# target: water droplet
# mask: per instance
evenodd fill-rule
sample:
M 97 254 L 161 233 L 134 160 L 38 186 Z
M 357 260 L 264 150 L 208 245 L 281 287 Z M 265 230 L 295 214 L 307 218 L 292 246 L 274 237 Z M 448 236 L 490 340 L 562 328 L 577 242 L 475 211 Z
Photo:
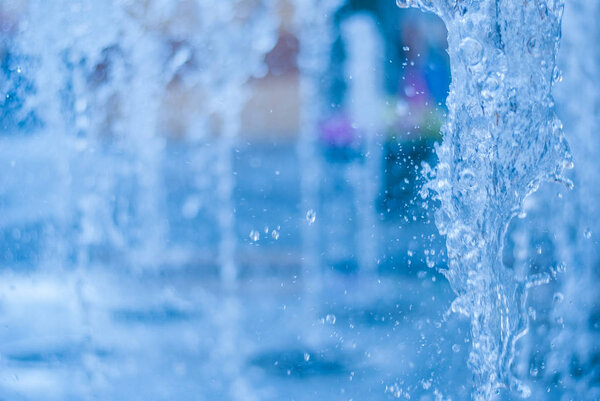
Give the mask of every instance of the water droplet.
M 333 314 L 327 314 L 326 317 L 326 322 L 332 325 L 334 325 L 336 322 L 336 316 Z
M 563 301 L 564 299 L 564 295 L 562 293 L 558 292 L 554 294 L 553 298 L 553 302 L 555 303 L 559 303 Z
M 410 47 L 408 46 L 403 46 L 402 50 L 406 52 L 410 51 Z
M 254 242 L 258 241 L 260 239 L 260 235 L 259 231 L 255 230 L 251 230 L 249 234 L 250 239 Z
M 588 228 L 585 229 L 583 234 L 586 239 L 590 239 L 592 237 L 592 233 L 590 229 Z
M 461 347 L 460 346 L 459 344 L 453 344 L 452 347 L 453 352 L 457 353 L 460 352 Z
M 304 361 L 307 362 L 310 360 L 310 354 L 305 352 L 304 355 Z
M 278 239 L 280 235 L 278 231 L 276 230 L 272 230 L 271 235 L 274 240 L 278 240 Z
M 312 209 L 311 209 L 307 211 L 306 215 L 306 219 L 309 224 L 313 224 L 315 222 L 316 218 L 316 212 Z
M 571 160 L 567 160 L 563 162 L 563 168 L 565 169 L 569 169 L 569 170 L 574 168 L 574 162 Z
M 555 66 L 553 70 L 553 73 L 552 80 L 554 84 L 558 83 L 562 81 L 562 73 L 559 67 L 557 66 Z

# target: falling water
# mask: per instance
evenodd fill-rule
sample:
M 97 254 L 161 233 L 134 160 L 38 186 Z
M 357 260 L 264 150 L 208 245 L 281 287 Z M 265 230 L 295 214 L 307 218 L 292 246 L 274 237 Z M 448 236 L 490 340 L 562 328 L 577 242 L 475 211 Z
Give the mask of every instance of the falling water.
M 37 148 L 36 162 L 50 158 L 49 167 L 56 171 L 45 185 L 52 185 L 51 221 L 54 227 L 52 241 L 59 244 L 48 252 L 53 258 L 46 263 L 69 268 L 90 269 L 96 262 L 139 270 L 148 267 L 163 267 L 169 255 L 167 217 L 164 182 L 165 133 L 159 131 L 164 96 L 174 81 L 203 94 L 202 111 L 188 133 L 196 145 L 210 136 L 208 125 L 200 123 L 212 115 L 219 116 L 220 125 L 210 159 L 215 160 L 217 221 L 220 232 L 218 255 L 222 280 L 228 290 L 235 284 L 237 273 L 235 262 L 236 249 L 233 154 L 240 128 L 241 113 L 247 98 L 246 82 L 253 76 L 265 74 L 264 56 L 275 44 L 278 21 L 275 1 L 267 0 L 251 3 L 239 0 L 179 3 L 168 1 L 134 2 L 117 0 L 103 1 L 52 1 L 32 0 L 27 5 L 26 25 L 17 36 L 16 50 L 32 61 L 21 66 L 23 73 L 33 77 L 34 94 L 23 94 L 26 109 L 36 114 L 42 122 L 40 130 L 28 143 L 26 136 L 13 140 L 30 149 L 17 149 L 19 159 Z M 240 342 L 238 323 L 243 312 L 235 295 L 226 290 L 221 313 L 213 313 L 213 323 L 222 341 L 210 354 L 222 375 L 233 383 L 229 390 L 231 399 L 251 399 L 251 387 L 241 375 L 244 355 L 235 348 Z M 84 328 L 85 352 L 94 347 L 88 305 L 84 292 L 86 274 L 81 273 L 76 292 Z M 193 28 L 166 23 L 183 3 Z M 104 247 L 103 255 L 119 252 L 112 260 L 94 260 L 94 249 Z M 91 378 L 94 372 L 85 372 Z
M 26 105 L 40 116 L 43 126 L 41 134 L 51 139 L 52 154 L 61 155 L 56 162 L 61 173 L 56 182 L 67 187 L 58 190 L 63 207 L 57 205 L 59 210 L 78 210 L 78 217 L 64 211 L 55 223 L 66 242 L 73 219 L 78 220 L 80 249 L 76 258 L 83 262 L 90 247 L 109 243 L 118 249 L 126 241 L 128 252 L 124 261 L 144 266 L 159 264 L 165 230 L 160 217 L 160 188 L 159 174 L 162 145 L 154 130 L 154 119 L 158 104 L 156 92 L 161 83 L 156 63 L 145 62 L 160 57 L 160 49 L 152 38 L 141 35 L 140 21 L 133 20 L 125 7 L 117 7 L 111 2 L 96 4 L 88 2 L 34 2 L 29 3 L 28 23 L 36 29 L 26 29 L 18 38 L 21 51 L 35 60 L 25 67 L 32 76 L 36 94 L 27 98 Z M 101 177 L 106 176 L 116 184 L 115 176 L 119 171 L 130 178 L 138 190 L 133 207 L 136 211 L 124 221 L 114 222 L 109 216 L 111 193 L 106 197 L 96 197 L 100 192 L 111 191 Z M 95 157 L 108 157 L 101 140 L 111 136 L 115 138 L 115 149 L 144 149 L 131 155 L 127 164 L 107 163 L 113 168 L 103 172 L 93 170 L 98 167 L 91 160 Z M 130 118 L 122 119 L 110 108 L 119 105 Z M 65 249 L 57 263 L 62 266 L 68 260 L 71 250 Z M 114 228 L 120 223 L 124 225 L 119 229 L 127 231 L 126 238 Z M 125 135 L 135 127 L 140 135 Z M 74 167 L 86 164 L 89 170 Z M 136 74 L 131 74 L 129 69 L 135 69 Z
M 19 118 L 30 120 L 28 128 L 2 139 L 2 159 L 12 167 L 2 190 L 12 195 L 3 220 L 7 231 L 33 221 L 46 225 L 46 259 L 30 266 L 49 265 L 79 269 L 60 300 L 75 316 L 74 342 L 61 328 L 51 335 L 75 350 L 75 369 L 82 372 L 89 398 L 95 394 L 94 385 L 107 380 L 111 386 L 116 383 L 95 360 L 108 360 L 105 370 L 125 371 L 123 359 L 137 358 L 126 345 L 132 329 L 111 318 L 127 299 L 110 299 L 128 273 L 120 268 L 161 268 L 168 264 L 170 251 L 164 167 L 170 155 L 160 125 L 166 93 L 176 84 L 198 95 L 196 118 L 184 134 L 197 153 L 191 157 L 194 195 L 211 209 L 202 224 L 216 223 L 219 240 L 215 253 L 222 283 L 210 288 L 217 295 L 186 299 L 202 317 L 183 324 L 186 314 L 175 324 L 141 320 L 146 338 L 134 339 L 141 353 L 151 353 L 161 367 L 153 378 L 170 369 L 171 348 L 162 349 L 157 337 L 183 333 L 190 346 L 176 349 L 194 354 L 190 360 L 216 377 L 216 384 L 207 380 L 199 385 L 216 386 L 231 399 L 258 399 L 249 354 L 272 346 L 266 338 L 249 347 L 252 335 L 244 318 L 255 319 L 238 284 L 235 153 L 240 137 L 242 111 L 248 96 L 247 80 L 265 75 L 264 55 L 274 46 L 278 23 L 277 0 L 154 1 L 29 0 L 22 27 L 15 34 L 13 50 L 24 58 L 14 73 L 31 79 L 31 90 L 16 94 L 25 101 Z M 440 161 L 427 187 L 440 205 L 436 220 L 440 232 L 446 236 L 450 263 L 445 274 L 458 296 L 451 308 L 470 317 L 472 334 L 470 361 L 476 384 L 474 400 L 491 400 L 502 386 L 526 396 L 529 390 L 514 377 L 511 368 L 516 341 L 528 328 L 523 311 L 527 289 L 537 280 L 522 269 L 510 270 L 503 265 L 501 255 L 507 225 L 543 180 L 559 180 L 570 159 L 550 93 L 554 83 L 562 79 L 555 66 L 562 8 L 559 0 L 497 0 L 453 1 L 452 7 L 441 0 L 403 0 L 401 6 L 419 6 L 440 15 L 448 28 L 453 81 L 448 102 L 449 111 L 442 145 L 436 148 Z M 557 97 L 558 111 L 574 143 L 576 189 L 568 195 L 572 211 L 551 220 L 568 226 L 555 246 L 568 267 L 558 287 L 557 306 L 550 314 L 555 320 L 547 349 L 544 386 L 561 382 L 569 398 L 598 399 L 598 386 L 594 381 L 597 314 L 592 284 L 597 278 L 599 218 L 595 204 L 600 186 L 596 159 L 599 97 L 597 91 L 574 92 L 598 81 L 597 17 L 599 6 L 583 0 L 572 0 L 565 12 L 565 55 L 560 57 L 565 85 Z M 334 15 L 343 0 L 295 0 L 302 106 L 297 152 L 301 171 L 301 215 L 304 293 L 293 300 L 307 310 L 300 329 L 281 330 L 296 340 L 317 339 L 316 349 L 333 336 L 310 326 L 327 297 L 320 255 L 320 187 L 322 161 L 318 154 L 317 125 L 323 111 L 330 107 L 324 100 L 322 78 L 329 66 Z M 350 39 L 348 73 L 354 76 L 350 91 L 351 113 L 361 136 L 365 156 L 351 184 L 356 188 L 359 213 L 358 255 L 360 267 L 373 267 L 378 248 L 374 208 L 379 155 L 376 59 L 378 51 L 372 22 L 357 18 L 345 33 Z M 17 322 L 39 323 L 38 330 L 22 330 L 33 338 L 44 332 L 45 319 L 23 317 L 27 297 L 40 294 L 39 303 L 48 295 L 22 276 L 22 299 L 5 290 L 2 308 Z M 365 337 L 357 352 L 342 344 L 361 331 L 339 314 L 334 347 L 362 360 L 381 331 L 363 322 L 376 337 Z M 90 296 L 95 263 L 117 270 L 109 291 Z M 40 363 L 10 362 L 34 370 L 54 370 L 56 365 L 45 366 L 52 347 L 42 337 Z M 157 301 L 143 277 L 135 276 L 137 302 Z M 378 355 L 372 365 L 358 365 L 356 378 L 372 367 L 379 373 L 386 355 Z M 356 365 L 350 356 L 316 374 Z M 51 292 L 60 292 L 63 273 L 52 271 Z M 182 4 L 188 27 L 169 14 Z M 171 291 L 170 282 L 160 275 L 159 290 Z M 281 328 L 268 326 L 264 331 L 279 338 Z M 336 315 L 328 314 L 322 320 L 334 327 Z M 18 337 L 19 332 L 9 326 L 5 338 Z M 206 378 L 194 371 L 188 384 Z M 366 311 L 343 307 L 349 315 Z M 102 354 L 105 343 L 116 355 Z M 519 239 L 527 248 L 531 241 L 525 235 Z M 259 239 L 259 231 L 251 231 L 251 239 Z M 189 215 L 203 206 L 191 205 Z M 265 324 L 260 318 L 249 327 Z M 205 176 L 216 176 L 213 186 Z
M 349 81 L 349 107 L 353 125 L 358 130 L 362 155 L 359 161 L 359 165 L 354 168 L 355 173 L 351 181 L 354 188 L 357 219 L 357 238 L 356 243 L 359 261 L 359 270 L 374 271 L 379 253 L 378 247 L 379 239 L 377 233 L 377 212 L 376 207 L 380 178 L 382 146 L 381 117 L 379 112 L 382 108 L 380 102 L 383 85 L 380 79 L 379 67 L 382 63 L 382 41 L 373 18 L 365 14 L 354 16 L 342 24 L 342 31 L 347 43 L 346 77 Z
M 302 224 L 302 272 L 308 294 L 318 294 L 319 285 L 320 251 L 318 229 L 318 224 L 312 224 L 318 219 L 319 207 L 319 182 L 321 172 L 319 158 L 317 152 L 317 132 L 318 122 L 325 107 L 322 92 L 321 78 L 327 69 L 332 38 L 331 25 L 333 14 L 343 1 L 340 0 L 295 0 L 294 5 L 294 23 L 299 40 L 300 46 L 298 57 L 298 66 L 301 72 L 300 83 L 301 110 L 297 149 L 299 164 L 301 169 L 300 186 L 301 195 L 300 206 L 300 214 L 302 219 L 307 218 Z
M 189 85 L 198 85 L 210 95 L 207 100 L 207 115 L 211 112 L 217 115 L 221 124 L 216 143 L 217 208 L 217 223 L 220 234 L 218 257 L 222 281 L 228 285 L 233 285 L 238 274 L 236 264 L 237 238 L 235 228 L 235 211 L 234 198 L 235 174 L 233 165 L 234 149 L 240 133 L 242 110 L 248 98 L 248 88 L 244 85 L 251 77 L 264 75 L 265 69 L 263 61 L 265 54 L 274 46 L 277 23 L 274 10 L 277 2 L 270 0 L 258 1 L 254 7 L 249 7 L 239 0 L 231 0 L 217 3 L 199 2 L 202 27 L 196 27 L 191 41 L 192 49 L 197 53 L 195 62 L 199 64 L 198 69 L 189 80 Z
M 519 280 L 502 262 L 502 250 L 507 227 L 513 216 L 519 212 L 524 199 L 546 180 L 562 180 L 561 175 L 570 158 L 560 122 L 555 114 L 551 91 L 556 73 L 555 59 L 559 41 L 562 3 L 558 1 L 542 1 L 525 3 L 514 0 L 463 2 L 399 0 L 400 7 L 414 6 L 437 13 L 447 26 L 452 82 L 447 102 L 448 118 L 442 130 L 444 137 L 442 145 L 436 148 L 439 162 L 428 188 L 436 193 L 435 198 L 441 203 L 436 215 L 436 223 L 441 234 L 446 235 L 449 266 L 445 274 L 458 297 L 453 303 L 452 310 L 470 317 L 472 342 L 469 364 L 474 374 L 475 386 L 472 396 L 474 400 L 490 400 L 504 386 L 525 397 L 531 391 L 513 376 L 511 371 L 516 341 L 526 332 L 527 324 L 523 309 L 528 282 Z

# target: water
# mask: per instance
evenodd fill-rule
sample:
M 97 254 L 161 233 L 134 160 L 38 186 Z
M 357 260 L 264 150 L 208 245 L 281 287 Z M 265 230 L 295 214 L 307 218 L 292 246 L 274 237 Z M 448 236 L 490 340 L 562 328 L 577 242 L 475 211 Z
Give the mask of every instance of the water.
M 559 69 L 555 75 L 557 110 L 565 125 L 565 133 L 571 145 L 575 167 L 571 175 L 575 185 L 572 191 L 561 191 L 558 198 L 555 191 L 546 191 L 540 200 L 539 213 L 546 222 L 541 227 L 554 234 L 555 261 L 564 266 L 565 271 L 560 276 L 550 292 L 542 300 L 553 303 L 553 307 L 547 312 L 549 324 L 537 323 L 534 327 L 547 330 L 549 334 L 546 341 L 536 336 L 531 340 L 543 345 L 533 346 L 531 352 L 526 354 L 527 362 L 535 371 L 538 382 L 545 387 L 556 388 L 558 394 L 565 398 L 582 399 L 594 399 L 599 397 L 598 382 L 594 372 L 597 368 L 598 342 L 596 316 L 599 304 L 597 294 L 592 283 L 597 282 L 598 248 L 593 236 L 599 224 L 598 208 L 593 199 L 597 199 L 600 180 L 597 171 L 598 138 L 593 131 L 598 122 L 597 112 L 598 98 L 596 90 L 578 92 L 575 87 L 594 87 L 598 73 L 597 62 L 599 58 L 598 47 L 594 39 L 594 32 L 598 32 L 597 16 L 600 10 L 596 4 L 584 2 L 570 2 L 565 4 L 563 23 L 563 36 L 558 56 Z M 546 357 L 534 357 L 532 353 L 542 347 L 551 352 L 542 352 Z M 556 199 L 550 204 L 550 197 Z M 549 209 L 543 205 L 553 205 Z
M 562 180 L 562 170 L 570 164 L 570 157 L 560 122 L 554 112 L 554 101 L 551 95 L 563 6 L 560 2 L 546 1 L 532 3 L 483 1 L 471 4 L 458 3 L 454 8 L 444 1 L 399 1 L 400 6 L 416 6 L 437 13 L 446 24 L 452 72 L 452 82 L 447 102 L 449 113 L 442 131 L 445 140 L 437 149 L 439 163 L 429 187 L 441 204 L 436 215 L 436 223 L 441 234 L 446 236 L 449 264 L 445 274 L 457 295 L 452 310 L 470 317 L 472 342 L 469 363 L 474 375 L 475 385 L 472 396 L 473 400 L 491 400 L 503 386 L 525 397 L 530 394 L 530 389 L 512 374 L 515 342 L 526 333 L 527 321 L 525 310 L 527 289 L 531 285 L 527 277 L 519 277 L 502 263 L 502 251 L 509 222 L 521 209 L 524 200 L 545 180 Z
M 443 143 L 436 148 L 439 165 L 421 166 L 431 179 L 417 199 L 416 159 L 432 161 L 427 148 L 411 140 L 393 149 L 385 123 L 388 38 L 374 14 L 350 13 L 340 0 L 295 0 L 291 9 L 276 0 L 180 1 L 29 1 L 17 7 L 15 24 L 6 22 L 4 3 L 0 10 L 0 33 L 9 79 L 1 83 L 3 135 L 0 139 L 2 240 L 0 381 L 1 394 L 13 399 L 216 399 L 234 400 L 463 399 L 488 400 L 518 396 L 597 399 L 597 298 L 595 289 L 598 242 L 596 136 L 598 94 L 577 89 L 595 84 L 598 54 L 588 32 L 596 30 L 597 6 L 574 0 L 565 10 L 565 38 L 556 69 L 562 4 L 551 0 L 532 2 L 458 2 L 451 7 L 441 1 L 399 1 L 400 6 L 416 6 L 437 13 L 447 26 L 452 78 Z M 285 81 L 285 101 L 293 97 L 296 82 L 299 107 L 297 137 L 274 141 L 249 139 L 244 130 L 256 93 L 269 92 L 279 77 L 265 61 L 289 33 L 299 42 L 291 63 L 299 74 Z M 572 146 L 576 169 L 567 176 L 576 184 L 574 191 L 562 172 L 571 162 L 551 91 L 562 80 L 555 101 Z M 448 262 L 444 277 L 433 268 L 445 265 L 445 255 L 430 231 L 429 216 L 435 209 L 438 230 L 446 237 Z M 331 104 L 330 74 L 337 68 L 345 81 L 345 98 Z M 381 197 L 400 188 L 407 194 L 402 207 L 379 206 Z M 327 123 L 348 134 L 337 148 L 327 143 Z M 392 44 L 419 63 L 419 39 L 409 44 Z M 345 61 L 335 62 L 336 40 L 344 43 Z M 559 181 L 551 189 L 532 194 L 544 181 Z M 393 168 L 403 170 L 400 184 L 388 178 Z M 404 118 L 411 112 L 407 102 L 397 114 Z
M 383 88 L 380 70 L 383 58 L 382 39 L 378 33 L 375 21 L 366 14 L 354 16 L 343 23 L 341 30 L 347 42 L 347 59 L 345 73 L 349 80 L 348 98 L 352 124 L 359 133 L 358 138 L 364 156 L 352 170 L 349 181 L 353 184 L 355 195 L 355 207 L 358 223 L 357 232 L 357 251 L 359 255 L 358 267 L 359 271 L 374 271 L 381 253 L 378 245 L 380 241 L 377 220 L 378 215 L 376 207 L 380 194 L 379 189 L 381 181 L 380 170 L 381 166 L 383 118 L 381 101 Z
M 313 278 L 307 286 L 308 291 L 318 291 L 318 268 L 320 264 L 319 249 L 319 235 L 318 228 L 313 224 L 319 211 L 315 208 L 319 201 L 319 196 L 321 169 L 317 149 L 318 137 L 317 133 L 319 122 L 326 107 L 324 103 L 325 99 L 320 94 L 323 89 L 321 83 L 322 77 L 327 68 L 329 51 L 332 41 L 331 22 L 333 17 L 333 13 L 341 4 L 341 0 L 300 0 L 295 2 L 294 24 L 300 43 L 297 63 L 301 74 L 299 85 L 301 105 L 297 150 L 301 173 L 300 193 L 302 197 L 301 208 L 309 224 L 305 225 L 302 232 L 304 276 Z

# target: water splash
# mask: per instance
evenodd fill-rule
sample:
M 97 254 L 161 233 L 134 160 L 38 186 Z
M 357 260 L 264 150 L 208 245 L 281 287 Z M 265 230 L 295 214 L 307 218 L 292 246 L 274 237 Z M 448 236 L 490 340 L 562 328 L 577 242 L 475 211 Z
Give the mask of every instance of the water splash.
M 502 262 L 502 252 L 506 230 L 510 221 L 519 211 L 525 198 L 545 180 L 565 181 L 561 171 L 571 163 L 568 148 L 562 132 L 562 126 L 555 114 L 551 92 L 563 5 L 561 1 L 547 0 L 524 2 L 510 0 L 498 1 L 450 2 L 441 0 L 398 1 L 401 7 L 416 6 L 440 15 L 447 27 L 452 81 L 447 101 L 448 118 L 443 130 L 444 142 L 436 149 L 439 160 L 435 173 L 427 188 L 435 192 L 440 205 L 436 215 L 436 223 L 441 234 L 446 235 L 449 266 L 445 273 L 457 296 L 452 309 L 470 317 L 472 342 L 469 364 L 474 374 L 475 386 L 472 396 L 474 400 L 491 400 L 500 388 L 507 387 L 526 398 L 531 391 L 511 373 L 516 341 L 526 333 L 527 322 L 524 310 L 528 283 L 517 278 Z

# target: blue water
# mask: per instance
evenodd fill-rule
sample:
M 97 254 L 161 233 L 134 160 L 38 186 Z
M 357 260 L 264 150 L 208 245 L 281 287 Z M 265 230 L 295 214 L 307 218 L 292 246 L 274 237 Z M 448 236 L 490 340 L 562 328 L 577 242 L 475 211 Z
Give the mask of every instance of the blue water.
M 437 13 L 441 20 L 423 19 L 407 13 L 397 26 L 378 2 L 369 13 L 352 13 L 366 4 L 343 7 L 340 0 L 296 0 L 293 17 L 274 0 L 228 1 L 29 1 L 26 7 L 0 7 L 1 70 L 0 205 L 0 399 L 31 400 L 131 399 L 250 400 L 511 400 L 531 394 L 531 399 L 593 399 L 598 393 L 596 262 L 597 214 L 594 199 L 597 166 L 593 156 L 596 94 L 572 92 L 595 84 L 594 43 L 589 39 L 598 9 L 574 0 L 567 10 L 566 55 L 558 53 L 564 4 L 550 0 L 522 3 L 512 0 L 471 2 L 448 7 L 444 0 L 399 0 L 400 7 L 415 6 Z M 292 140 L 244 133 L 242 111 L 250 86 L 276 82 L 283 76 L 291 89 L 298 81 L 298 133 Z M 444 49 L 446 32 L 452 80 L 445 109 L 431 73 L 446 83 Z M 275 54 L 287 59 L 289 70 L 280 77 L 265 60 Z M 578 171 L 563 173 L 572 163 L 565 136 L 572 142 Z M 554 87 L 563 79 L 558 67 L 565 68 L 566 87 L 554 98 Z M 284 37 L 297 39 L 287 49 L 272 47 Z M 182 93 L 189 111 L 174 110 Z M 532 195 L 545 180 L 561 182 L 549 185 Z M 580 186 L 570 194 L 571 179 Z

